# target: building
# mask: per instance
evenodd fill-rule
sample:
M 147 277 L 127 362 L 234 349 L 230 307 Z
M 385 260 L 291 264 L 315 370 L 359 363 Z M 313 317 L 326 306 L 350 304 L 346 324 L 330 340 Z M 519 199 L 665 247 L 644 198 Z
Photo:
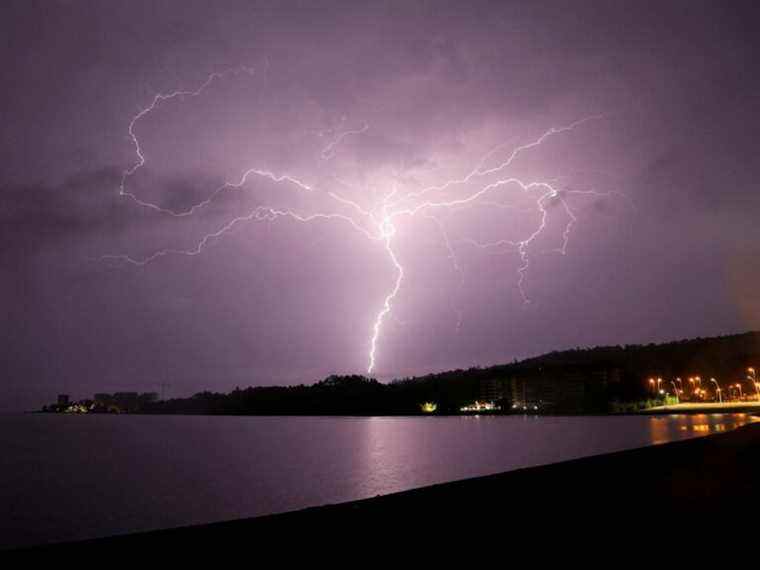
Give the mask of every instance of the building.
M 478 393 L 477 400 L 481 402 L 496 402 L 508 398 L 511 394 L 510 385 L 508 379 L 504 378 L 489 378 L 480 381 L 478 385 Z
M 109 409 L 113 408 L 113 411 L 130 412 L 138 411 L 142 409 L 146 406 L 159 400 L 159 394 L 155 392 L 147 392 L 138 394 L 137 392 L 118 392 L 114 394 L 104 393 L 96 393 L 93 397 L 95 404 L 98 408 L 105 408 Z
M 140 393 L 138 397 L 138 407 L 140 412 L 150 407 L 150 405 L 154 403 L 159 401 L 159 397 L 158 393 L 154 392 L 147 392 L 143 393 Z
M 111 394 L 103 393 L 96 393 L 93 397 L 94 402 L 99 406 L 106 407 L 113 404 L 113 397 Z
M 620 371 L 616 369 L 600 368 L 581 368 L 564 367 L 560 368 L 540 368 L 510 377 L 510 397 L 513 409 L 554 412 L 573 413 L 596 411 L 606 411 L 608 403 L 608 392 L 609 384 L 620 382 Z
M 116 406 L 123 412 L 133 412 L 138 410 L 138 392 L 118 392 L 113 395 L 113 400 Z

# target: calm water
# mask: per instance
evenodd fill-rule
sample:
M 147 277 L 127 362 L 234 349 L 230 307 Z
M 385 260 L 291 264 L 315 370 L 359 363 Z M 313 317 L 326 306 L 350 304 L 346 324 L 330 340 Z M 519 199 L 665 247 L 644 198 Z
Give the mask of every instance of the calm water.
M 0 416 L 1 467 L 0 472 L 0 548 L 53 541 L 72 540 L 135 531 L 246 517 L 368 497 L 453 480 L 723 431 L 751 421 L 749 415 L 712 415 L 645 417 L 404 417 L 349 418 L 329 417 L 237 417 L 66 415 Z

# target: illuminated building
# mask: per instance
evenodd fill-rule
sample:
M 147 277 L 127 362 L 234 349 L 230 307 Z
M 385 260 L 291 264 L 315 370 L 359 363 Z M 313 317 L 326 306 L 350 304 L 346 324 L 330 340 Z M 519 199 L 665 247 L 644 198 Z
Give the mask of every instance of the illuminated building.
M 465 413 L 472 412 L 492 412 L 501 410 L 500 406 L 496 405 L 494 401 L 477 401 L 460 408 L 460 411 Z

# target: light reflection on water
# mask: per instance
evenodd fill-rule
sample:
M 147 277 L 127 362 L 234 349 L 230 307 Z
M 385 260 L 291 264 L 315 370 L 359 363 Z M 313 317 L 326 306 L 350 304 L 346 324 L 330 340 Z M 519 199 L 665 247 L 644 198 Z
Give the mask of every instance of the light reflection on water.
M 707 414 L 701 413 L 699 414 L 677 414 L 666 416 L 654 416 L 650 425 L 651 431 L 651 440 L 653 444 L 665 443 L 686 437 L 706 435 L 730 431 L 748 423 L 760 420 L 746 413 L 727 414 L 719 413 Z M 683 437 L 678 437 L 679 433 Z
M 59 415 L 0 416 L 0 449 L 4 450 L 0 477 L 0 547 L 85 538 L 260 515 L 358 499 L 443 482 L 727 431 L 754 420 L 747 414 L 685 414 L 666 416 L 541 416 L 371 417 L 259 417 Z

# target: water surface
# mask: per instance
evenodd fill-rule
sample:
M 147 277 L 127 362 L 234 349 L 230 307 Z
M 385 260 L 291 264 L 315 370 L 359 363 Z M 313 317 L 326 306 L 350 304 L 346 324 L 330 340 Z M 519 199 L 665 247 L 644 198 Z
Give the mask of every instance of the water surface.
M 2 463 L 0 470 L 0 548 L 82 538 L 247 517 L 369 497 L 442 482 L 730 430 L 751 420 L 746 414 L 712 414 L 668 416 L 570 417 L 501 416 L 497 417 L 244 417 L 104 415 L 36 415 L 0 416 Z

